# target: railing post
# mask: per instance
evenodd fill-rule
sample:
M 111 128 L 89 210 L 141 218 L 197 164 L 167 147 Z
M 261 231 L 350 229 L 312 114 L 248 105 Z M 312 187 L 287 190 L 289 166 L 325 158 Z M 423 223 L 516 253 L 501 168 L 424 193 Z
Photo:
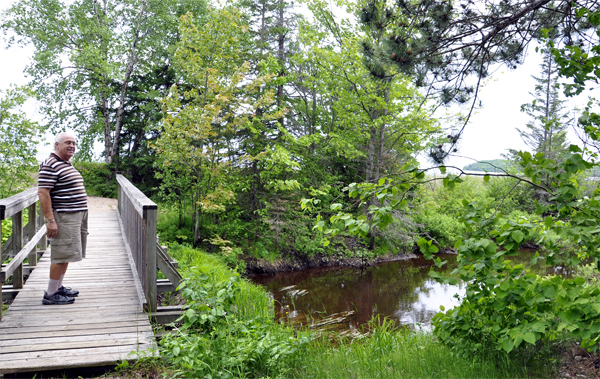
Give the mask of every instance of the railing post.
M 12 216 L 12 227 L 13 249 L 13 256 L 17 255 L 23 246 L 23 211 L 21 210 Z M 23 288 L 23 266 L 21 262 L 18 267 L 13 274 L 13 288 L 18 289 Z
M 157 269 L 156 252 L 157 218 L 157 208 L 144 210 L 144 216 L 146 224 L 146 233 L 145 237 L 146 251 L 146 287 L 147 291 L 146 296 L 148 303 L 148 312 L 156 312 L 157 308 Z
M 36 234 L 37 228 L 37 219 L 36 214 L 37 202 L 28 207 L 28 225 L 30 225 L 29 230 L 30 235 L 29 236 L 29 240 L 32 240 L 34 235 Z M 29 267 L 37 266 L 37 245 L 30 253 L 28 258 L 29 262 Z

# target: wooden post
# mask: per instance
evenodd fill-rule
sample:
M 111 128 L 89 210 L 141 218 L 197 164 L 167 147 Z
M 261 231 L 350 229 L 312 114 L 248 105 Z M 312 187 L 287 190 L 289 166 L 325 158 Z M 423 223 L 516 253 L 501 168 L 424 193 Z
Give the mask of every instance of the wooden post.
M 37 220 L 36 213 L 37 203 L 28 206 L 28 224 L 30 225 L 29 232 L 30 234 L 28 239 L 32 240 L 37 231 Z M 37 245 L 30 253 L 28 259 L 29 263 L 29 267 L 37 266 Z
M 23 247 L 23 211 L 21 210 L 12 216 L 12 226 L 13 248 L 13 255 L 16 256 Z M 16 269 L 13 274 L 13 289 L 19 289 L 23 288 L 23 266 L 21 262 Z
M 157 265 L 156 248 L 157 214 L 157 208 L 151 209 L 144 209 L 144 217 L 146 225 L 145 241 L 146 245 L 146 284 L 147 292 L 148 312 L 156 312 L 157 306 L 157 302 L 156 298 L 157 294 Z
M 40 208 L 37 227 L 38 229 L 45 225 L 45 218 L 42 211 L 41 210 L 41 203 L 39 206 Z M 47 237 L 45 233 L 39 243 L 39 250 L 44 251 L 44 253 L 47 249 Z

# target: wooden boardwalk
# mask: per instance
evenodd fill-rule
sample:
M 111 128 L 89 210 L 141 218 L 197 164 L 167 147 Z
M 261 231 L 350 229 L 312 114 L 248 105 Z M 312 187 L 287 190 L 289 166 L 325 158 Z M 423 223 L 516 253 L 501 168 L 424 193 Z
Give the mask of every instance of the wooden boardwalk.
M 87 258 L 80 262 L 70 264 L 63 285 L 81 291 L 74 304 L 66 305 L 43 305 L 41 301 L 48 282 L 50 261 L 49 250 L 44 254 L 0 323 L 0 374 L 98 366 L 117 364 L 124 360 L 131 360 L 143 355 L 152 354 L 155 347 L 152 329 L 148 318 L 142 310 L 118 221 L 116 210 L 90 210 Z

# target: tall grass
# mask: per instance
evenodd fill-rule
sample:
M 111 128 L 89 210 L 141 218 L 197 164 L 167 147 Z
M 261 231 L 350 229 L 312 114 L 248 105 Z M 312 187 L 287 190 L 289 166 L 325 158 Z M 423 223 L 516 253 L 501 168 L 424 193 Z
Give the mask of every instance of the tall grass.
M 181 273 L 183 277 L 189 277 L 194 273 L 202 271 L 207 273 L 213 282 L 220 282 L 228 280 L 233 274 L 232 270 L 222 261 L 222 257 L 205 253 L 199 250 L 183 245 L 173 245 L 169 250 L 169 254 L 178 261 Z M 264 317 L 273 317 L 273 307 L 272 300 L 268 295 L 263 288 L 253 284 L 246 280 L 242 280 L 240 284 L 242 288 L 236 297 L 236 303 L 238 307 L 238 315 L 243 318 Z
M 438 378 L 442 379 L 455 378 L 528 378 L 551 377 L 555 367 L 545 364 L 549 360 L 529 361 L 535 367 L 523 365 L 505 355 L 491 355 L 484 357 L 480 356 L 467 359 L 454 356 L 450 349 L 437 343 L 430 333 L 405 330 L 394 330 L 390 322 L 383 321 L 377 326 L 373 327 L 372 334 L 364 338 L 351 340 L 347 339 L 334 340 L 323 338 L 315 340 L 304 361 L 305 365 L 302 370 L 296 373 L 295 378 L 345 379 L 380 378 L 400 379 L 405 378 Z

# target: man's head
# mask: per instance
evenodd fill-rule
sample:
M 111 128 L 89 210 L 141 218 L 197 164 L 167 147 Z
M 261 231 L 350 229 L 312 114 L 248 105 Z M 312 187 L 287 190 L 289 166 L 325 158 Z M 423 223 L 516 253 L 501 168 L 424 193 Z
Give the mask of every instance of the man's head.
M 76 138 L 74 134 L 69 132 L 62 132 L 57 134 L 55 138 L 55 152 L 62 160 L 69 161 L 71 157 L 75 154 L 76 146 Z

